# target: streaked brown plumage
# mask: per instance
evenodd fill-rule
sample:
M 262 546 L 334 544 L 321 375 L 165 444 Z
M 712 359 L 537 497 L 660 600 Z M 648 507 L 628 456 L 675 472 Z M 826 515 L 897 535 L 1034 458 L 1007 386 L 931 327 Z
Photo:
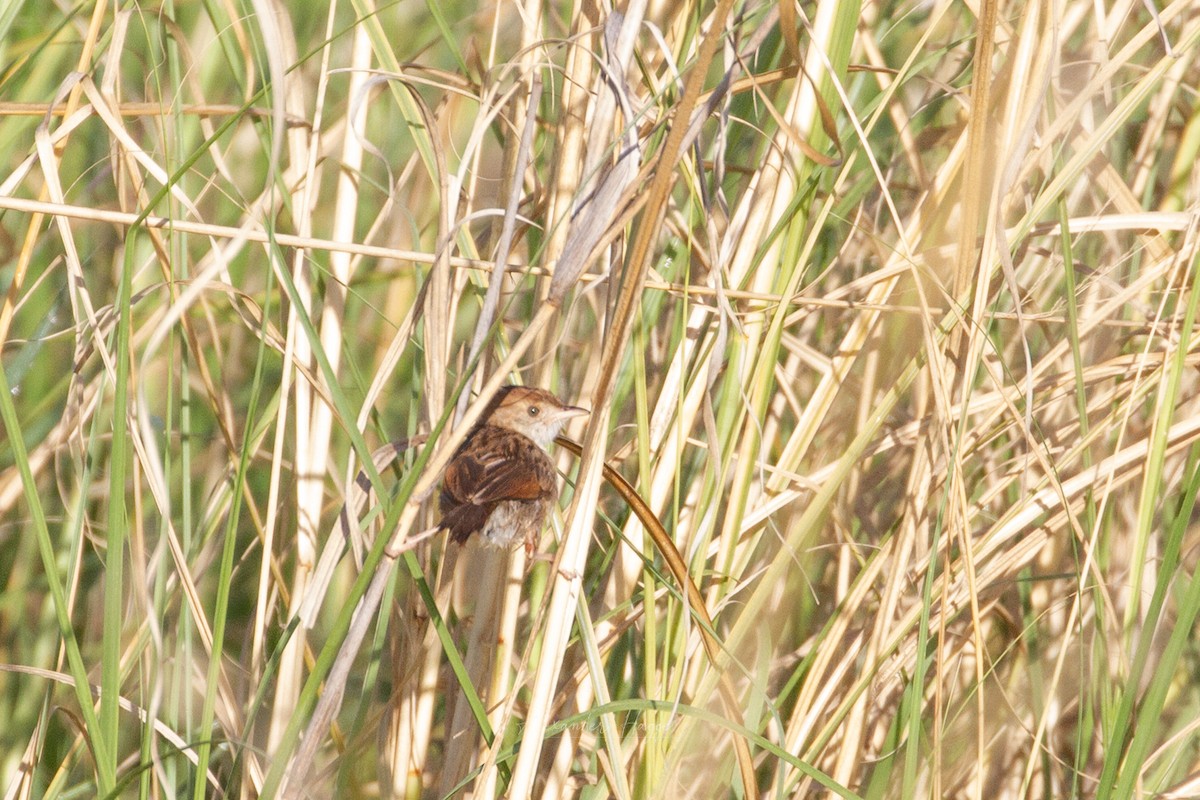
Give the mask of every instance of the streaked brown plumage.
M 473 533 L 480 532 L 485 543 L 505 549 L 523 541 L 528 553 L 533 553 L 551 507 L 558 499 L 557 472 L 545 449 L 571 418 L 587 414 L 586 410 L 564 404 L 553 395 L 541 389 L 508 385 L 499 391 L 477 425 L 456 452 L 446 470 L 440 496 L 441 521 L 437 527 L 449 530 L 454 541 L 464 543 Z

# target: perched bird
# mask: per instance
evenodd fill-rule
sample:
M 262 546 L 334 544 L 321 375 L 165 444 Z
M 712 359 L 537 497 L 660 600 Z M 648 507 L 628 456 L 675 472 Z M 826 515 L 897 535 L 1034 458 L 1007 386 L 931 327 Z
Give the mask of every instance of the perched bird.
M 481 533 L 484 543 L 505 549 L 523 541 L 527 554 L 532 555 L 551 507 L 556 503 L 559 495 L 556 468 L 545 450 L 571 418 L 588 414 L 588 410 L 564 404 L 546 390 L 519 386 L 506 386 L 499 390 L 479 422 L 456 451 L 445 472 L 440 497 L 441 519 L 437 528 L 449 530 L 453 541 L 463 544 L 473 533 Z

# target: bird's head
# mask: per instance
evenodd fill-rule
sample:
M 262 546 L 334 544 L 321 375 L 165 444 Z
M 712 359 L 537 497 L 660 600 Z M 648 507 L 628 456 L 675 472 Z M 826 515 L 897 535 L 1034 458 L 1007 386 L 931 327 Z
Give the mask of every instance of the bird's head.
M 585 409 L 564 404 L 552 394 L 542 389 L 519 386 L 507 386 L 500 389 L 484 417 L 485 423 L 516 431 L 526 436 L 544 449 L 551 443 L 570 419 L 591 413 Z

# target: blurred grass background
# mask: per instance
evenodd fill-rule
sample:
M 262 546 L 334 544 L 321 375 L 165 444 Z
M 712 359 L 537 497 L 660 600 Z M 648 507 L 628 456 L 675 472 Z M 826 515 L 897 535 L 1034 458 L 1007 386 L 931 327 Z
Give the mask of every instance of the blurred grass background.
M 13 2 L 0 9 L 0 337 L 0 784 L 6 797 L 1191 797 L 1200 795 L 1200 653 L 1196 646 L 1200 400 L 1197 396 L 1199 8 L 1193 2 L 922 2 L 432 3 L 168 2 L 158 6 Z M 538 384 L 591 409 L 582 463 L 559 449 L 565 503 L 540 547 L 556 564 L 431 539 L 399 556 L 383 549 L 436 521 L 428 491 L 488 381 Z M 597 478 L 603 460 L 631 481 L 684 556 L 724 649 L 712 662 L 678 582 L 629 506 Z M 337 516 L 363 467 L 377 491 L 347 552 Z M 369 466 L 375 447 L 433 432 L 391 465 Z M 381 611 L 359 614 L 359 647 L 350 615 L 378 573 Z M 738 696 L 736 711 L 717 698 L 722 675 Z

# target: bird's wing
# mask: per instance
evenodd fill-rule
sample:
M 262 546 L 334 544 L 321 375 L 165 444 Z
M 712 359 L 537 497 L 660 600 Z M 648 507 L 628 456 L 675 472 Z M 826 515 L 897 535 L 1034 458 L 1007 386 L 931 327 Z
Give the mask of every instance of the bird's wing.
M 457 453 L 448 466 L 443 479 L 440 502 L 442 518 L 438 526 L 451 531 L 453 540 L 461 542 L 484 526 L 497 504 L 506 501 L 533 501 L 553 496 L 557 489 L 553 465 L 535 443 L 507 432 L 498 432 L 484 428 Z
M 446 472 L 443 483 L 443 490 L 456 502 L 482 506 L 506 500 L 535 500 L 554 489 L 553 477 L 536 468 L 538 463 L 493 452 L 463 453 L 453 460 Z

